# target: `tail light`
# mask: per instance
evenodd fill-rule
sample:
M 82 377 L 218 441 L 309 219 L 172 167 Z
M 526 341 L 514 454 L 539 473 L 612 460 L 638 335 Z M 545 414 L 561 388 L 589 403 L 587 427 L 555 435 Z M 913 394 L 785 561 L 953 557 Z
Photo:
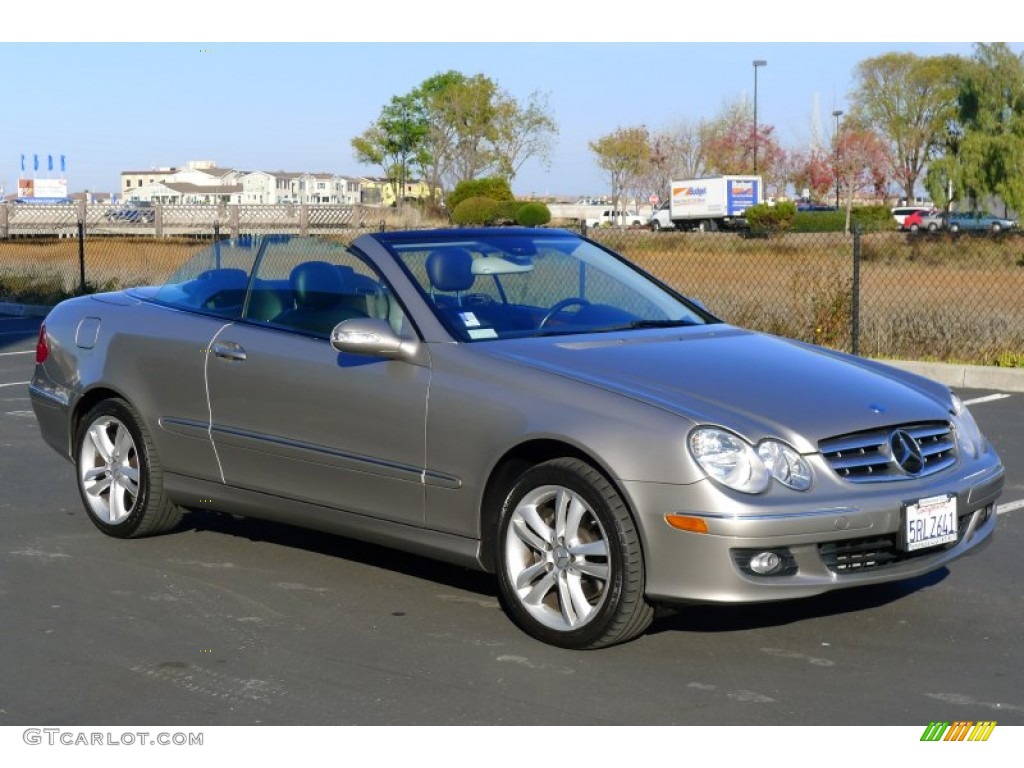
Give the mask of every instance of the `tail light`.
M 35 360 L 38 365 L 45 362 L 49 355 L 49 350 L 46 333 L 46 327 L 43 323 L 40 328 L 36 348 L 36 355 Z

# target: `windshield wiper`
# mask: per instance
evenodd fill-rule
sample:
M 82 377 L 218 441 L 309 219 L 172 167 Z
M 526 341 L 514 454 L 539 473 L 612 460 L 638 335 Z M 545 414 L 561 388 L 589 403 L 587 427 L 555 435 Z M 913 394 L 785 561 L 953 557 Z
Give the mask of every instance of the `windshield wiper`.
M 595 329 L 595 332 L 604 332 L 626 330 L 654 328 L 663 328 L 682 327 L 695 325 L 699 324 L 693 320 L 683 319 L 672 320 L 668 319 L 644 319 L 607 327 Z
M 542 329 L 534 332 L 532 336 L 547 336 L 577 334 L 606 333 L 627 330 L 653 328 L 666 328 L 691 326 L 700 324 L 692 320 L 682 319 L 673 320 L 665 319 L 646 319 L 608 326 L 560 328 Z

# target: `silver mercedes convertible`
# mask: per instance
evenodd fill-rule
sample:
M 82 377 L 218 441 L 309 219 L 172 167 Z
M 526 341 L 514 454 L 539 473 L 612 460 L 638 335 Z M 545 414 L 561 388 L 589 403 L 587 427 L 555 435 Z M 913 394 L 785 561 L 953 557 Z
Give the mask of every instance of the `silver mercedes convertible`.
M 56 306 L 40 331 L 30 397 L 45 441 L 71 462 L 86 511 L 101 532 L 126 539 L 171 531 L 190 507 L 297 524 L 495 573 L 505 611 L 524 631 L 552 645 L 583 649 L 613 645 L 644 633 L 658 604 L 771 601 L 920 576 L 986 544 L 996 525 L 995 504 L 1004 483 L 1004 467 L 963 403 L 943 385 L 864 359 L 734 327 L 594 242 L 561 230 L 503 228 L 393 232 L 362 235 L 350 247 L 319 239 L 278 235 L 218 241 L 196 254 L 163 285 L 76 298 Z

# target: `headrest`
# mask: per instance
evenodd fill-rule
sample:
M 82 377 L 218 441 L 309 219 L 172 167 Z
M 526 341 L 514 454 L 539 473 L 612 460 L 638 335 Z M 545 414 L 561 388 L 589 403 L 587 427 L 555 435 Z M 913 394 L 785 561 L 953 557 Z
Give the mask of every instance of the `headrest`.
M 432 251 L 428 256 L 425 266 L 428 278 L 432 286 L 437 290 L 444 292 L 458 292 L 467 290 L 474 284 L 475 276 L 472 271 L 473 258 L 469 251 L 463 248 L 450 247 Z
M 297 265 L 290 274 L 289 280 L 297 306 L 317 308 L 330 306 L 344 290 L 344 279 L 336 266 L 324 261 L 312 261 Z
M 204 271 L 191 280 L 183 284 L 183 289 L 188 295 L 208 297 L 220 291 L 231 290 L 245 290 L 248 283 L 248 273 L 243 270 L 235 268 L 222 268 Z

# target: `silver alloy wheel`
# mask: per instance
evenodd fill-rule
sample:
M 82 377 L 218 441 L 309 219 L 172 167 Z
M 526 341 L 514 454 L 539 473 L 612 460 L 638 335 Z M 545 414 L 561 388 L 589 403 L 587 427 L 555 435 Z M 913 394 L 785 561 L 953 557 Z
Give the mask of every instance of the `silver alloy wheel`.
M 139 454 L 132 435 L 124 423 L 111 415 L 102 415 L 93 422 L 85 432 L 81 443 L 78 462 L 79 478 L 84 491 L 83 495 L 95 517 L 107 524 L 118 525 L 126 521 L 135 509 L 140 489 Z
M 536 620 L 545 626 L 558 631 L 577 630 L 596 617 L 607 596 L 612 575 L 607 535 L 593 510 L 578 494 L 563 486 L 545 485 L 533 489 L 522 498 L 512 514 L 505 541 L 506 574 L 523 608 Z

